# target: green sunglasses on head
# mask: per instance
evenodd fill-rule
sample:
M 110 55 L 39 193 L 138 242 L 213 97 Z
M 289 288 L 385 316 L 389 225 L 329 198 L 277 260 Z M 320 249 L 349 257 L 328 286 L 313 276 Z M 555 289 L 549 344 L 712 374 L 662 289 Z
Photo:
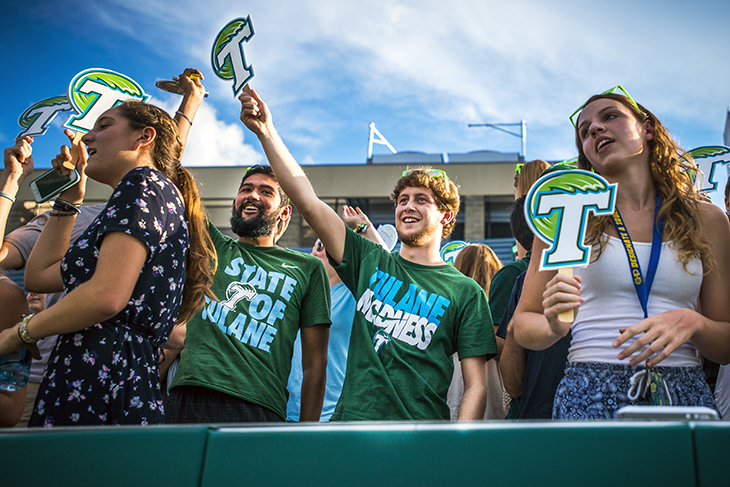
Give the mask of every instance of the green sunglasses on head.
M 447 178 L 445 171 L 438 169 L 420 169 L 409 169 L 402 172 L 402 178 L 412 173 L 413 171 L 418 170 L 425 172 L 432 177 L 442 177 Z
M 611 94 L 620 91 L 634 106 L 638 111 L 642 111 L 634 100 L 626 90 L 620 85 L 619 85 L 599 94 L 600 95 Z M 573 112 L 569 118 L 574 128 L 576 128 L 577 120 L 579 113 L 585 108 L 586 104 L 585 103 Z

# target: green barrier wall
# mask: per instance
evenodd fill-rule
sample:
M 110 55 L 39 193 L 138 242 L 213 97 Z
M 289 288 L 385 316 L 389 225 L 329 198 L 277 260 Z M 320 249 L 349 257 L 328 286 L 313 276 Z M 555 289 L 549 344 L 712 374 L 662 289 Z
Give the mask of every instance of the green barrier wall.
M 298 485 L 335 486 L 395 485 L 399 487 L 440 485 L 553 486 L 730 486 L 730 423 L 643 422 L 567 423 L 546 422 L 526 423 L 502 422 L 463 423 L 380 423 L 218 427 L 214 425 L 36 430 L 0 430 L 0 486 L 47 486 L 66 485 L 212 487 L 229 485 L 276 486 Z

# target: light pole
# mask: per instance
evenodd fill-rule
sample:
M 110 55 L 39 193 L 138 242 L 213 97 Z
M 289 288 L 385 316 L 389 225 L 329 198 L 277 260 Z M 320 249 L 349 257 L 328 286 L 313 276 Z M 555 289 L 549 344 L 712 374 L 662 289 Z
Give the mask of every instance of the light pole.
M 519 123 L 494 123 L 472 124 L 468 124 L 468 127 L 482 127 L 493 128 L 511 135 L 521 138 L 522 144 L 522 156 L 525 161 L 526 159 L 526 122 L 527 121 L 523 120 Z M 520 126 L 520 133 L 516 133 L 502 128 L 508 126 Z

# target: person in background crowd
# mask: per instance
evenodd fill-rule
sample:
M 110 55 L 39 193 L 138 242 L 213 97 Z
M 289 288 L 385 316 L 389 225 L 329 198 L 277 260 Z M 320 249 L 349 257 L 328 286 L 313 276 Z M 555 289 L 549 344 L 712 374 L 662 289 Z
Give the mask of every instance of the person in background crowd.
M 325 394 L 320 421 L 329 421 L 341 393 L 346 371 L 347 357 L 353 318 L 355 311 L 355 303 L 354 298 L 327 260 L 324 245 L 317 239 L 311 253 L 322 261 L 328 276 L 330 288 L 332 324 L 330 328 L 327 361 L 326 385 Z M 302 375 L 301 337 L 299 333 L 293 348 L 292 368 L 287 385 L 289 393 L 287 408 L 287 421 L 299 422 L 300 398 Z M 343 220 L 353 231 L 384 247 L 384 242 L 364 212 L 359 208 L 343 206 L 342 213 Z
M 718 372 L 714 395 L 718 409 L 724 420 L 730 420 L 730 373 L 727 365 L 721 365 Z M 728 178 L 725 188 L 725 196 L 724 198 L 726 211 L 726 215 L 730 220 L 730 178 Z
M 543 160 L 538 159 L 522 164 L 518 164 L 516 170 L 514 179 L 515 199 L 526 196 L 532 185 L 543 173 L 546 169 L 550 167 L 549 163 Z
M 488 294 L 493 276 L 502 268 L 502 263 L 492 249 L 486 245 L 477 243 L 468 245 L 461 250 L 454 262 L 454 268 L 466 276 L 475 280 L 484 290 L 485 294 Z M 486 364 L 485 374 L 486 382 L 486 405 L 484 419 L 504 419 L 505 415 L 504 402 L 504 390 L 501 376 L 496 360 L 489 360 Z M 447 396 L 447 402 L 451 411 L 451 419 L 456 421 L 463 393 L 463 381 L 458 354 L 454 354 L 454 372 Z
M 27 427 L 31 417 L 43 374 L 43 370 L 45 367 L 46 360 L 32 360 L 29 381 L 26 387 L 26 397 L 25 404 L 22 416 L 16 427 Z M 36 314 L 44 310 L 46 306 L 47 295 L 30 292 L 27 294 L 26 299 L 30 313 Z M 52 337 L 52 345 L 55 345 L 56 336 Z M 42 364 L 38 372 L 38 363 Z M 40 352 L 40 340 L 38 344 Z
M 574 119 L 579 168 L 593 170 L 617 186 L 615 216 L 589 218 L 585 242 L 593 246 L 592 261 L 587 267 L 576 269 L 573 278 L 553 271 L 538 272 L 539 258 L 531 261 L 515 316 L 515 338 L 525 349 L 542 350 L 555 343 L 572 329 L 572 340 L 565 375 L 556 392 L 553 417 L 559 419 L 611 419 L 622 406 L 640 404 L 716 407 L 702 371 L 698 352 L 711 360 L 724 364 L 730 362 L 730 224 L 721 209 L 700 199 L 689 174 L 697 167 L 686 159 L 658 119 L 619 87 L 592 97 L 576 111 Z M 628 255 L 636 255 L 644 278 L 635 281 Z M 576 310 L 573 324 L 559 320 L 559 314 L 568 310 Z M 547 246 L 537 238 L 533 249 L 539 256 Z
M 485 406 L 484 363 L 496 353 L 489 309 L 483 289 L 442 260 L 439 253 L 441 239 L 451 233 L 459 206 L 458 189 L 443 171 L 424 168 L 406 171 L 398 181 L 392 195 L 396 208 L 396 228 L 401 244 L 400 252 L 392 254 L 348 229 L 334 210 L 316 196 L 309 181 L 276 132 L 267 106 L 252 89 L 241 94 L 241 120 L 259 139 L 280 183 L 302 215 L 323 243 L 331 263 L 355 297 L 357 303 L 350 344 L 345 382 L 332 421 L 367 420 L 450 419 L 446 396 L 453 372 L 452 354 L 457 350 L 461 358 L 465 388 L 458 419 L 482 419 Z
M 515 199 L 526 196 L 534 182 L 542 175 L 544 171 L 550 167 L 550 164 L 543 160 L 538 159 L 524 164 L 518 164 L 515 172 L 514 181 Z M 520 260 L 524 259 L 530 249 L 522 245 L 519 239 L 517 239 L 516 246 L 517 250 L 516 255 L 516 260 Z M 496 317 L 497 325 L 501 316 Z M 505 292 L 508 296 L 511 289 Z
M 13 282 L 0 269 L 0 309 L 3 311 L 0 314 L 0 331 L 14 326 L 28 311 L 28 309 L 22 289 Z M 11 427 L 16 425 L 22 417 L 28 386 L 16 391 L 8 391 L 0 389 L 0 427 Z M 0 200 L 0 205 L 5 204 Z

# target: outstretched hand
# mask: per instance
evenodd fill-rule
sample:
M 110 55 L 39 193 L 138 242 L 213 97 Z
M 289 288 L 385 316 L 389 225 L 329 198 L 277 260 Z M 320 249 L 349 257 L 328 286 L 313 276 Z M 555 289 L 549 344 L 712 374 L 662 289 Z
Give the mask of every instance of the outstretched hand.
M 679 347 L 690 340 L 698 329 L 704 317 L 695 311 L 685 308 L 665 312 L 648 317 L 630 328 L 618 330 L 621 334 L 613 343 L 613 348 L 618 348 L 637 335 L 643 334 L 618 354 L 618 359 L 622 360 L 635 354 L 628 363 L 633 366 L 640 364 L 645 361 L 647 367 L 655 366 L 666 358 Z
M 14 146 L 6 148 L 4 152 L 4 164 L 5 172 L 19 177 L 18 185 L 22 184 L 23 180 L 32 173 L 34 166 L 31 143 L 33 142 L 33 137 L 25 136 L 17 139 Z
M 80 179 L 78 183 L 60 194 L 59 197 L 71 203 L 79 204 L 84 200 L 86 181 L 87 177 L 85 172 L 87 164 L 88 156 L 86 146 L 82 143 L 81 139 L 84 134 L 80 132 L 75 132 L 67 128 L 64 132 L 69 139 L 71 146 L 63 145 L 60 149 L 60 153 L 51 161 L 54 169 L 61 174 L 68 175 L 72 172 L 74 168 L 79 171 Z
M 241 108 L 240 119 L 252 132 L 258 136 L 264 135 L 268 130 L 268 126 L 272 120 L 271 114 L 265 102 L 260 98 L 255 90 L 246 85 L 238 98 L 241 103 Z
M 558 336 L 562 337 L 566 336 L 570 329 L 572 323 L 567 323 L 559 320 L 559 315 L 564 312 L 572 309 L 576 309 L 581 305 L 584 300 L 580 295 L 581 280 L 580 276 L 569 276 L 558 273 L 546 284 L 546 289 L 543 294 L 543 312 L 548 321 L 552 332 Z
M 344 205 L 342 209 L 342 218 L 345 223 L 349 228 L 354 229 L 359 225 L 370 221 L 367 216 L 359 207 L 355 207 Z

